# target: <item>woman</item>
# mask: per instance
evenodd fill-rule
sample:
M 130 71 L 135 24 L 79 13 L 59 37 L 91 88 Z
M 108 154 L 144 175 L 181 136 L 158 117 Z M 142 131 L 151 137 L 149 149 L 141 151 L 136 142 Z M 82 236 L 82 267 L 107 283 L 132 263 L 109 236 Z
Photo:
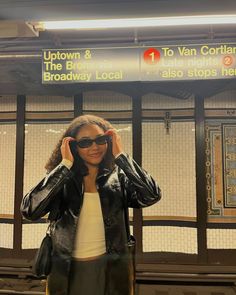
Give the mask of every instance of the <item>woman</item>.
M 133 295 L 133 276 L 127 248 L 127 237 L 124 213 L 125 207 L 140 208 L 149 206 L 157 202 L 161 196 L 160 189 L 153 179 L 127 155 L 124 153 L 120 137 L 110 123 L 103 119 L 92 115 L 84 115 L 74 119 L 65 132 L 54 151 L 46 166 L 49 174 L 23 198 L 21 210 L 24 217 L 31 220 L 36 220 L 49 212 L 48 218 L 51 223 L 51 235 L 53 243 L 52 262 L 52 268 L 47 280 L 48 286 L 48 294 L 53 295 Z

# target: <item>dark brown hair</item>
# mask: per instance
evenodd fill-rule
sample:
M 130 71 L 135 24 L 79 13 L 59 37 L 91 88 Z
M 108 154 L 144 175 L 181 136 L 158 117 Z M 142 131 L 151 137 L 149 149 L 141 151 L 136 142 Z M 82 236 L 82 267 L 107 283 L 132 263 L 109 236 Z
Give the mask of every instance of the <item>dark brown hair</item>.
M 74 119 L 70 124 L 60 139 L 52 153 L 51 156 L 45 166 L 47 173 L 51 171 L 62 161 L 62 157 L 60 149 L 62 142 L 65 137 L 73 137 L 75 138 L 79 131 L 82 126 L 93 124 L 98 125 L 104 132 L 109 129 L 113 128 L 109 122 L 104 119 L 97 116 L 91 115 L 83 115 Z M 112 154 L 112 147 L 110 142 L 108 142 L 107 152 L 103 160 L 98 167 L 101 169 L 103 168 L 112 169 L 114 165 L 114 158 Z M 74 158 L 74 163 L 72 169 L 77 172 L 83 176 L 87 174 L 88 170 L 78 153 L 73 154 Z

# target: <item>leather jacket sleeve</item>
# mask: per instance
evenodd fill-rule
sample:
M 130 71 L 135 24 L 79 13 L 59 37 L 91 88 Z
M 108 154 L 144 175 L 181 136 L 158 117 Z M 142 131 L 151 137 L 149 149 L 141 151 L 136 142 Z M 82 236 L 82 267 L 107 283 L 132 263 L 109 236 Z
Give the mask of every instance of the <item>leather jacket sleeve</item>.
M 42 180 L 27 194 L 23 197 L 21 205 L 21 212 L 23 216 L 27 219 L 32 220 L 36 220 L 40 218 L 50 211 L 51 205 L 60 195 L 58 192 L 62 189 L 65 182 L 72 176 L 72 172 L 65 166 L 60 164 L 53 170 Z
M 122 176 L 122 184 L 124 188 L 127 200 L 127 206 L 134 208 L 141 208 L 149 206 L 155 203 L 160 200 L 161 196 L 161 191 L 158 185 L 152 177 L 144 170 L 131 158 L 128 155 L 122 154 L 115 159 L 115 163 L 122 169 L 124 173 Z

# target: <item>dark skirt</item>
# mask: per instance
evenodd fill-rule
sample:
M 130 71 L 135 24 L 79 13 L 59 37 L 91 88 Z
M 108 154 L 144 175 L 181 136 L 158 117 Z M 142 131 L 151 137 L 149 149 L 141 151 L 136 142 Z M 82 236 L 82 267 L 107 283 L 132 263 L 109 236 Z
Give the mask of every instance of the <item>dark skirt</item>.
M 105 295 L 106 293 L 105 287 L 106 279 L 106 255 L 102 255 L 102 256 L 98 258 L 93 260 L 83 261 L 79 261 L 73 260 L 71 266 L 69 281 L 68 295 Z
M 133 278 L 130 272 L 129 264 L 127 260 L 128 257 L 126 255 L 113 257 L 106 254 L 95 260 L 83 261 L 72 261 L 70 276 L 69 281 L 68 295 L 134 295 L 133 282 Z

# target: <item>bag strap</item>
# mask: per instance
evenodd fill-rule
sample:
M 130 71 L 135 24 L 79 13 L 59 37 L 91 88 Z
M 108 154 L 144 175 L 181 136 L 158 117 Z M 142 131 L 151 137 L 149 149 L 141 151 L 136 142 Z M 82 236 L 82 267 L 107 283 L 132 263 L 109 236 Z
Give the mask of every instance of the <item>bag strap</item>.
M 130 233 L 129 218 L 129 210 L 127 206 L 125 206 L 124 211 L 125 222 L 127 237 L 127 241 L 130 241 L 130 235 L 131 237 Z
M 51 232 L 53 229 L 55 225 L 55 220 L 53 221 L 49 221 L 49 223 L 46 231 L 46 235 L 47 235 L 51 236 Z
M 51 228 L 52 226 L 50 221 L 49 223 L 46 231 L 46 235 L 49 235 L 50 237 L 51 233 Z
M 124 214 L 125 224 L 127 237 L 127 241 L 130 242 L 130 240 L 132 240 L 130 232 L 129 217 L 129 209 L 128 205 L 127 194 L 125 190 L 124 186 L 121 187 L 123 187 L 124 203 Z

